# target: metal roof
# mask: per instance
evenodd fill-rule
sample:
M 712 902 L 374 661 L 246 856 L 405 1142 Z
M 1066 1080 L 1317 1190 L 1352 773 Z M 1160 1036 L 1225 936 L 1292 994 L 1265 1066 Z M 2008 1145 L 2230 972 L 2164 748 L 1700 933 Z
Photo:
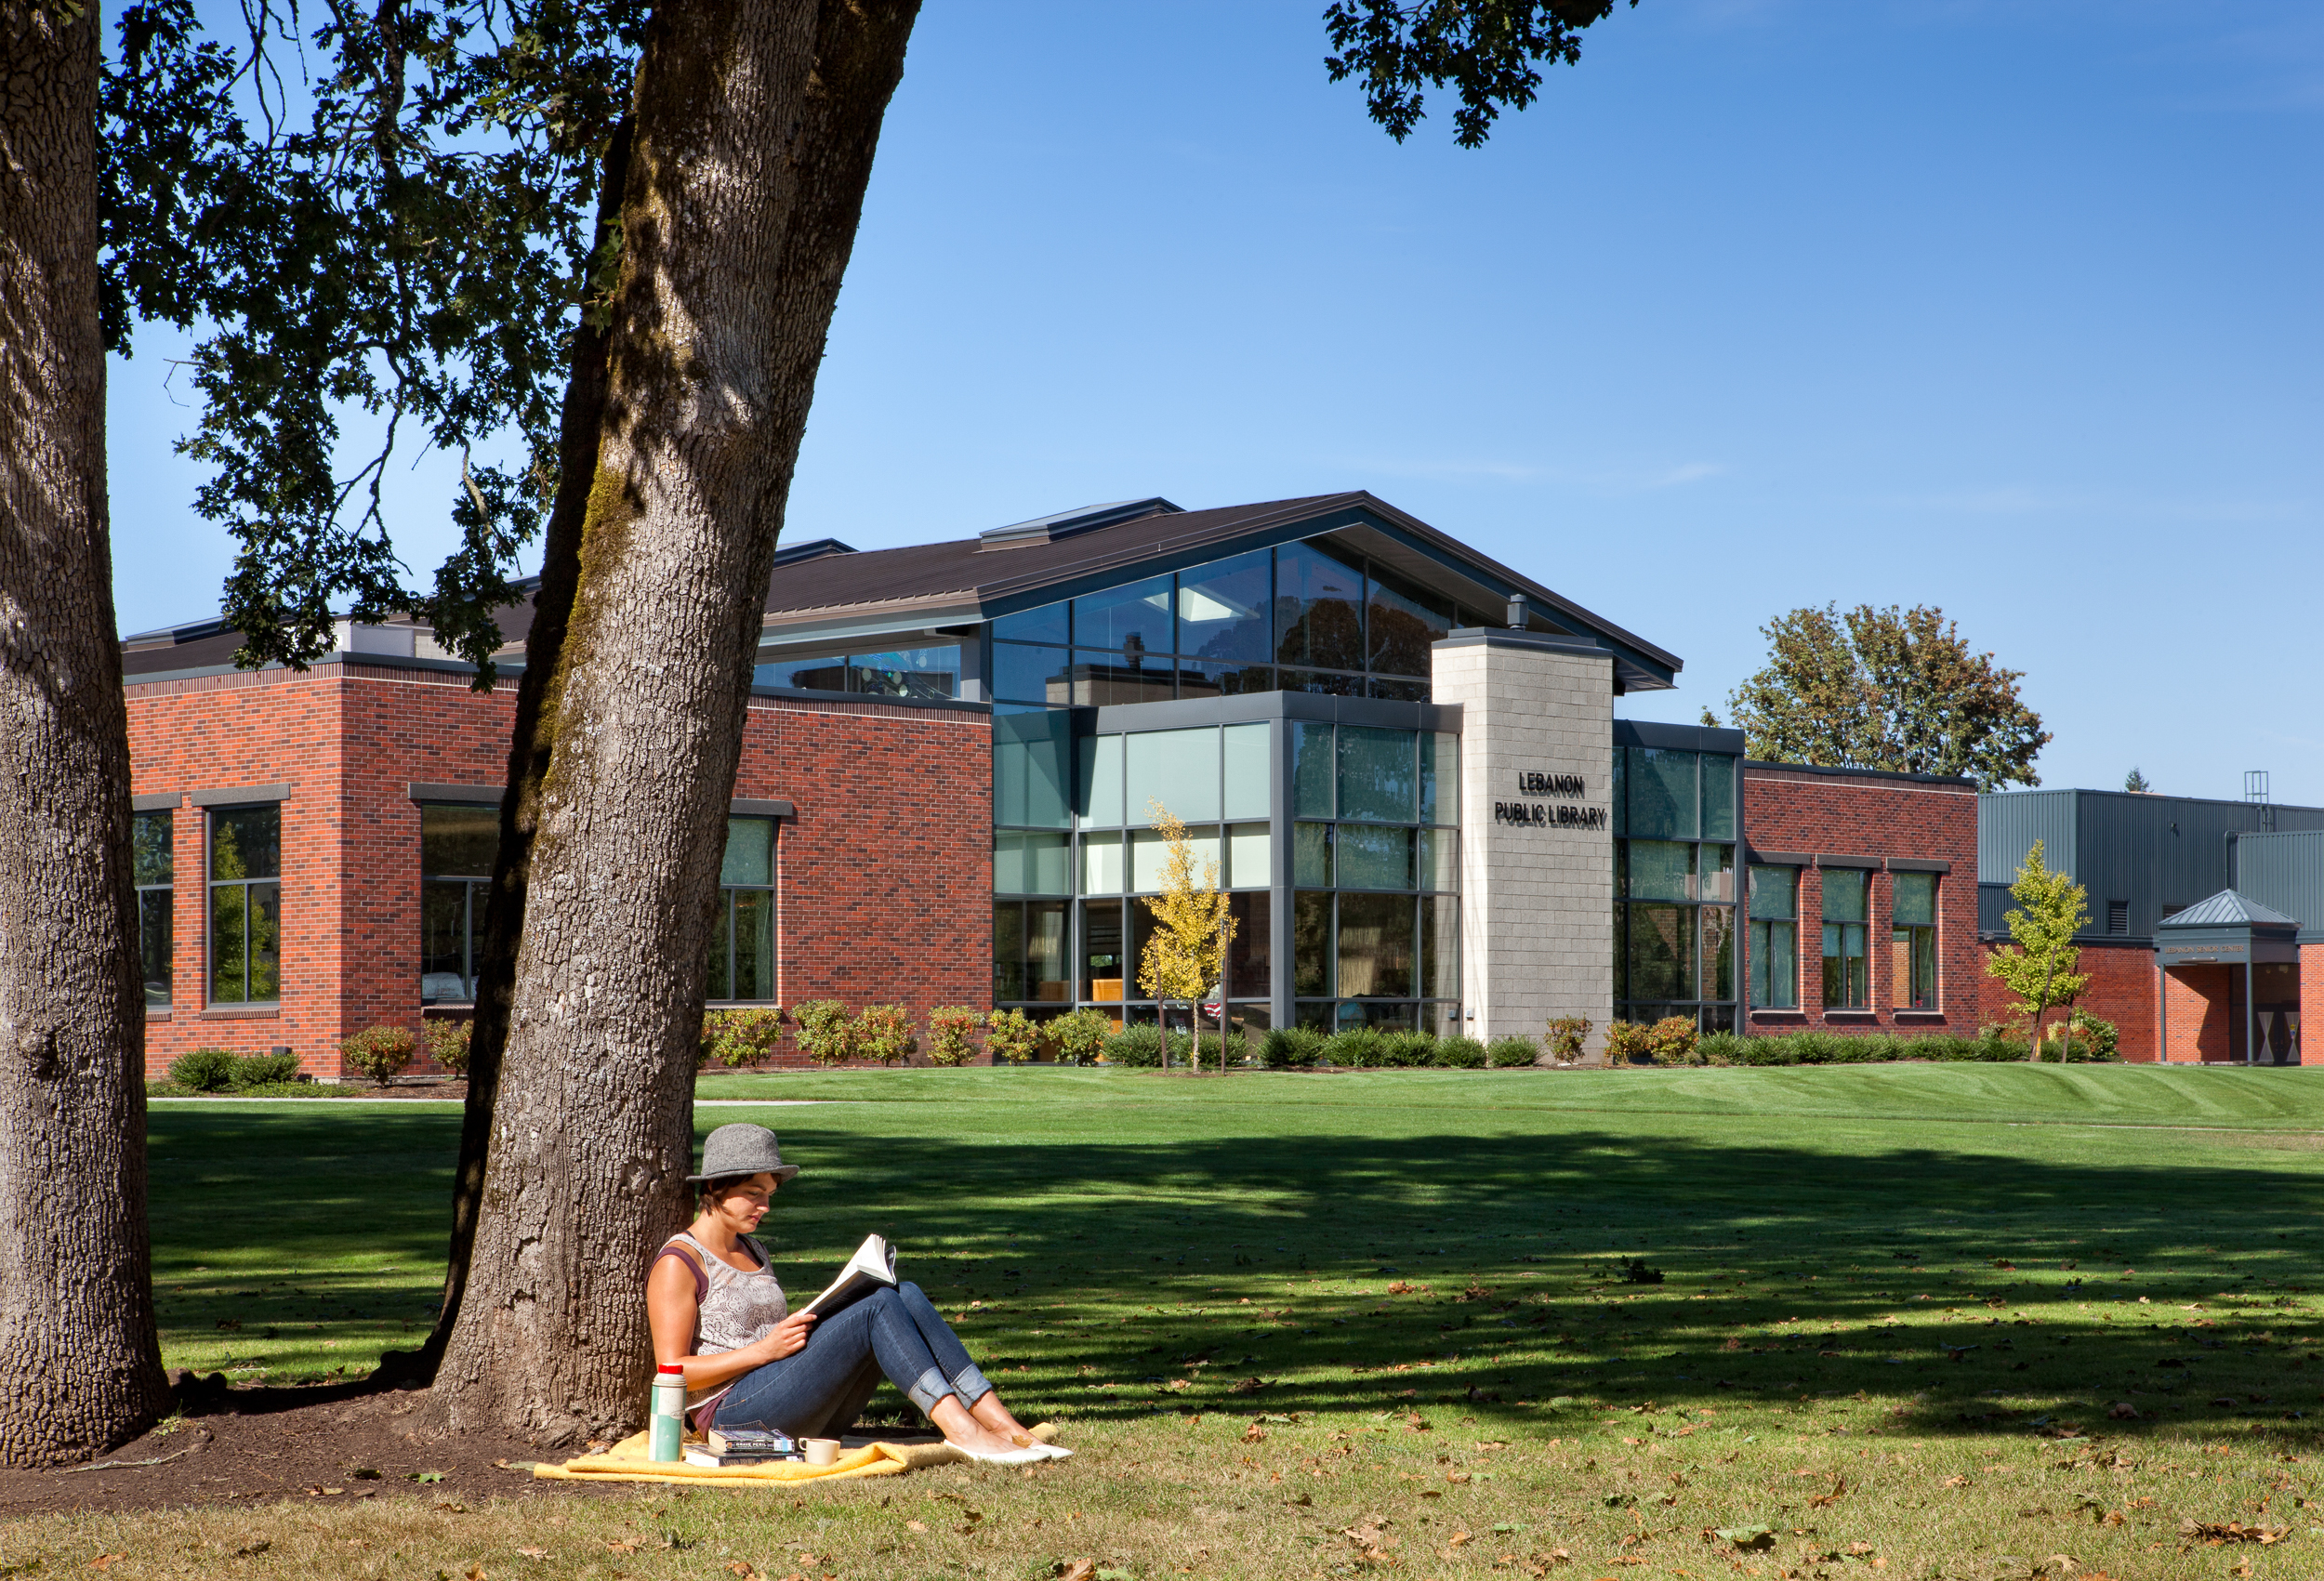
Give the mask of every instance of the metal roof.
M 1532 608 L 1559 630 L 1611 650 L 1624 690 L 1658 690 L 1671 687 L 1684 661 L 1364 491 L 1202 509 L 1178 511 L 1160 499 L 1127 503 L 1146 508 L 1131 519 L 1058 534 L 1036 532 L 997 543 L 989 535 L 849 554 L 829 554 L 784 569 L 771 582 L 762 642 L 799 643 L 876 625 L 900 629 L 969 624 L 1261 547 L 1331 534 L 1409 579 L 1498 618 L 1511 594 L 1524 593 Z
M 2163 929 L 2252 926 L 2298 927 L 2296 920 L 2262 905 L 2232 889 L 2225 889 L 2162 919 L 2155 926 Z

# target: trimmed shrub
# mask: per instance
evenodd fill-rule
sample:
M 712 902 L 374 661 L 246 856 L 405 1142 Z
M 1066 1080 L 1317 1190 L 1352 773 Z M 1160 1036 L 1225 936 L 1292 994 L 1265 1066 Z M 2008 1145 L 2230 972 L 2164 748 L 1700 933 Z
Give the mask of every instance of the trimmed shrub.
M 1474 1039 L 1464 1035 L 1453 1035 L 1435 1040 L 1433 1050 L 1433 1063 L 1441 1068 L 1462 1069 L 1481 1069 L 1487 1065 L 1487 1053 L 1485 1046 Z
M 985 1045 L 995 1063 L 1023 1064 L 1033 1059 L 1040 1044 L 1042 1028 L 1023 1010 L 1003 1009 L 993 1012 L 987 1022 Z
M 1360 1026 L 1343 1029 L 1327 1035 L 1324 1047 L 1324 1059 L 1331 1066 L 1342 1068 L 1376 1068 L 1382 1062 L 1383 1040 L 1380 1032 L 1373 1028 Z
M 984 1023 L 984 1016 L 971 1007 L 938 1007 L 931 1010 L 929 1030 L 931 1039 L 928 1054 L 931 1064 L 943 1067 L 957 1067 L 966 1063 L 975 1051 L 971 1035 Z
M 1531 1037 L 1520 1034 L 1510 1034 L 1492 1040 L 1485 1049 L 1492 1068 L 1502 1069 L 1534 1066 L 1538 1063 L 1542 1051 L 1540 1046 Z
M 1685 1016 L 1670 1016 L 1660 1019 L 1645 1031 L 1649 1060 L 1656 1065 L 1675 1066 L 1700 1063 L 1697 1051 L 1699 1033 L 1696 1019 Z
M 439 1065 L 455 1075 L 464 1077 L 468 1071 L 474 1023 L 470 1019 L 434 1018 L 423 1022 L 425 1038 L 429 1054 Z
M 2097 1062 L 2115 1062 L 2119 1057 L 2119 1030 L 2116 1024 L 2077 1008 L 2072 1015 L 2072 1032 L 2074 1038 L 2086 1044 L 2090 1061 Z
M 919 1047 L 913 1035 L 913 1021 L 901 1004 L 866 1006 L 856 1017 L 855 1031 L 857 1057 L 873 1061 L 884 1066 L 905 1062 Z
M 1582 1058 L 1588 1036 L 1593 1024 L 1588 1017 L 1570 1016 L 1551 1018 L 1547 1022 L 1549 1053 L 1554 1060 L 1570 1062 Z
M 1111 1034 L 1104 1040 L 1103 1057 L 1106 1063 L 1135 1068 L 1157 1068 L 1162 1062 L 1162 1035 L 1159 1028 L 1150 1023 L 1128 1025 Z
M 1653 1029 L 1649 1024 L 1615 1021 L 1606 1028 L 1605 1057 L 1607 1065 L 1617 1067 L 1651 1062 L 1654 1046 Z
M 1744 1062 L 1745 1047 L 1749 1040 L 1733 1032 L 1714 1032 L 1701 1036 L 1696 1047 L 1698 1063 L 1717 1067 L 1734 1066 Z
M 1084 1008 L 1049 1022 L 1046 1029 L 1061 1061 L 1078 1065 L 1089 1065 L 1099 1057 L 1112 1030 L 1110 1022 L 1101 1011 Z
M 1437 1040 L 1433 1034 L 1413 1030 L 1395 1030 L 1381 1034 L 1379 1041 L 1379 1064 L 1390 1068 L 1416 1068 L 1433 1063 Z
M 705 1067 L 713 1061 L 732 1069 L 754 1066 L 772 1056 L 782 1034 L 783 1022 L 779 1007 L 711 1011 L 705 1014 L 698 1046 L 697 1069 Z M 468 1038 L 460 1038 L 458 1070 L 466 1071 Z M 431 1052 L 437 1044 L 436 1027 L 456 1023 L 429 1022 L 429 1037 Z
M 844 1064 L 855 1055 L 855 1022 L 843 1003 L 836 1000 L 810 1000 L 795 1006 L 792 1013 L 799 1025 L 796 1041 L 813 1064 L 830 1066 Z
M 408 1028 L 376 1024 L 340 1041 L 340 1050 L 348 1065 L 383 1087 L 410 1064 L 416 1048 L 416 1039 Z
M 295 1082 L 299 1076 L 299 1061 L 295 1053 L 282 1053 L 235 1058 L 228 1074 L 228 1085 L 238 1090 Z
M 193 1092 L 213 1092 L 224 1090 L 230 1086 L 239 1057 L 229 1050 L 214 1048 L 197 1048 L 177 1057 L 167 1068 L 168 1078 L 172 1084 Z
M 1325 1034 L 1314 1028 L 1294 1026 L 1272 1028 L 1261 1042 L 1259 1052 L 1261 1062 L 1269 1069 L 1312 1068 L 1321 1059 L 1326 1039 Z
M 1185 1032 L 1173 1030 L 1169 1035 L 1169 1047 L 1172 1064 L 1190 1064 L 1195 1057 L 1196 1042 L 1193 1035 Z M 1215 1032 L 1205 1032 L 1199 1034 L 1199 1054 L 1201 1064 L 1208 1069 L 1222 1069 L 1221 1035 Z M 1235 1050 L 1231 1041 L 1223 1046 L 1231 1056 Z

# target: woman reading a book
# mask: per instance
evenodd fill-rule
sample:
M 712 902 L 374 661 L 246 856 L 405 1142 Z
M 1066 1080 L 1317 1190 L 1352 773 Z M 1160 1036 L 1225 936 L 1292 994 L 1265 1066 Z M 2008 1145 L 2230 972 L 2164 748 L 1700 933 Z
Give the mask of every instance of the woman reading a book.
M 781 1162 L 775 1135 L 761 1126 L 736 1123 L 716 1128 L 706 1141 L 703 1172 L 686 1179 L 699 1189 L 699 1212 L 690 1227 L 665 1245 L 650 1270 L 646 1296 L 656 1362 L 683 1368 L 689 1417 L 696 1429 L 767 1429 L 791 1437 L 837 1436 L 858 1417 L 883 1376 L 913 1401 L 951 1443 L 977 1461 L 1020 1465 L 1071 1453 L 1032 1440 L 971 1359 L 964 1346 L 915 1284 L 881 1283 L 830 1312 L 792 1312 L 765 1250 L 751 1233 L 768 1212 L 772 1194 L 799 1170 Z

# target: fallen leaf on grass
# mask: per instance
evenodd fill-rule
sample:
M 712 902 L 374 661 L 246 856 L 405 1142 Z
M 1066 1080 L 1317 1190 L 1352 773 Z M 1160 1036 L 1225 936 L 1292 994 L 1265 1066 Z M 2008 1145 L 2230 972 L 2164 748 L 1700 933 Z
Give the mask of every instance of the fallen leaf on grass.
M 2256 1523 L 2248 1525 L 2239 1522 L 2199 1522 L 2190 1519 L 2183 1521 L 2179 1529 L 2181 1535 L 2197 1539 L 2212 1546 L 2226 1543 L 2252 1543 L 2271 1547 L 2290 1535 L 2288 1526 L 2271 1526 Z
M 112 1563 L 127 1556 L 123 1552 L 102 1554 L 89 1561 L 89 1567 L 103 1571 L 108 1571 Z
M 1835 1477 L 1833 1487 L 1827 1493 L 1811 1497 L 1809 1503 L 1811 1508 L 1829 1508 L 1847 1492 L 1844 1477 Z
M 906 1529 L 915 1533 L 925 1533 L 928 1529 L 925 1523 L 917 1520 L 906 1522 Z
M 640 1539 L 630 1538 L 617 1541 L 610 1540 L 606 1541 L 605 1546 L 607 1551 L 616 1553 L 628 1554 L 637 1552 L 641 1545 Z
M 1059 1581 L 1092 1581 L 1096 1572 L 1096 1563 L 1093 1558 L 1082 1558 L 1069 1562 L 1060 1561 L 1052 1567 L 1053 1573 L 1059 1577 Z
M 542 1547 L 521 1547 L 516 1550 L 521 1556 L 536 1561 L 543 1560 L 548 1557 L 548 1551 Z
M 1713 1529 L 1710 1535 L 1715 1538 L 1727 1542 L 1736 1548 L 1750 1551 L 1765 1551 L 1773 1548 L 1776 1535 L 1772 1528 L 1763 1525 Z
M 243 1545 L 235 1549 L 235 1557 L 254 1557 L 269 1550 L 271 1546 L 271 1539 L 259 1538 Z

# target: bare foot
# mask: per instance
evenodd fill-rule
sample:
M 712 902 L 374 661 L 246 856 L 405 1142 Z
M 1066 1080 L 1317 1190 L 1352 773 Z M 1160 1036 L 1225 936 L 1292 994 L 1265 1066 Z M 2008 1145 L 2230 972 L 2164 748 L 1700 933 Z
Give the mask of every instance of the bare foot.
M 1020 1443 L 1032 1442 L 1027 1429 L 1001 1403 L 997 1392 L 986 1393 L 971 1409 L 971 1414 L 980 1424 Z

